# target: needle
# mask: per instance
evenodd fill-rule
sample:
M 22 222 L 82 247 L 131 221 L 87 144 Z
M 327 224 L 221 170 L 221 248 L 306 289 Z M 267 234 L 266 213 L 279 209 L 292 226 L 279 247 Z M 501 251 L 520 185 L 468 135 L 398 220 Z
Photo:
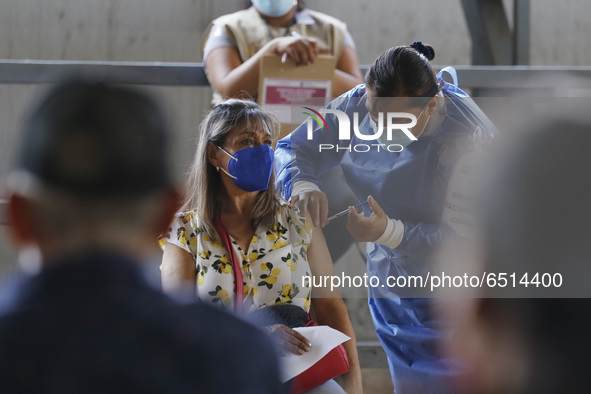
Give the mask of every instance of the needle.
M 344 215 L 348 213 L 348 208 L 336 214 L 329 217 L 328 220 L 329 221 L 330 221 L 336 218 Z M 368 204 L 367 200 L 366 202 L 365 200 L 364 202 L 357 205 L 353 207 L 355 209 Z

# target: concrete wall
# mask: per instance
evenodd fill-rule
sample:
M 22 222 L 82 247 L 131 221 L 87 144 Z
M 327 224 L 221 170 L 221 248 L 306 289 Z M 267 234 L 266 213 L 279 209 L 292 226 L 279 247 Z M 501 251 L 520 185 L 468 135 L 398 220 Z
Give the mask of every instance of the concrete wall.
M 0 58 L 145 61 L 200 61 L 199 45 L 201 34 L 211 19 L 240 8 L 241 0 L 169 0 L 165 1 L 147 0 L 5 0 L 0 3 Z M 441 64 L 469 64 L 471 46 L 459 0 L 382 0 L 362 1 L 340 0 L 307 0 L 308 7 L 334 15 L 346 22 L 357 43 L 361 63 L 369 63 L 380 52 L 394 45 L 420 40 L 432 43 L 437 51 L 436 63 Z M 591 2 L 584 0 L 531 0 L 532 16 L 532 64 L 549 65 L 585 65 L 591 63 L 591 53 L 582 49 L 591 30 L 588 17 L 591 13 Z M 510 11 L 512 0 L 504 0 L 505 6 Z

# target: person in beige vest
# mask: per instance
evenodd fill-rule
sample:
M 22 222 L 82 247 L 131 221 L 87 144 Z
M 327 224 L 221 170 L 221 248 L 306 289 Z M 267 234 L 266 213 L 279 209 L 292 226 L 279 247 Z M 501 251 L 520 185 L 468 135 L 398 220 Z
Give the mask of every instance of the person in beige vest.
M 256 97 L 259 80 L 259 65 L 263 55 L 276 54 L 302 65 L 313 62 L 318 54 L 333 55 L 338 59 L 334 73 L 332 92 L 333 96 L 337 96 L 351 89 L 363 81 L 353 40 L 347 30 L 345 23 L 328 15 L 304 8 L 303 1 L 291 0 L 254 0 L 248 9 L 222 16 L 213 21 L 209 30 L 203 41 L 203 60 L 209 80 L 214 90 L 213 104 L 230 97 L 247 98 Z

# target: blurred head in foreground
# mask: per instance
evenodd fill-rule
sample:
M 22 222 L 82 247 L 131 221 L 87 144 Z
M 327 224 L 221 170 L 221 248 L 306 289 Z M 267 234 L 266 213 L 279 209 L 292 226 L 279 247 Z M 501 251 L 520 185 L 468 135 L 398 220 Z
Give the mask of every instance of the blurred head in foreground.
M 281 393 L 277 362 L 272 344 L 263 333 L 234 317 L 204 304 L 190 304 L 172 299 L 150 284 L 140 264 L 159 233 L 167 228 L 180 200 L 171 182 L 167 168 L 166 127 L 160 108 L 147 96 L 139 91 L 100 82 L 78 79 L 56 85 L 35 106 L 24 128 L 17 171 L 12 175 L 9 211 L 12 229 L 21 250 L 21 260 L 30 271 L 39 271 L 32 275 L 23 275 L 0 291 L 0 392 L 65 392 L 237 393 L 247 386 L 252 393 Z M 24 258 L 26 249 L 36 249 L 38 258 Z
M 67 80 L 54 87 L 38 101 L 25 122 L 16 170 L 8 180 L 11 193 L 9 215 L 16 241 L 21 250 L 38 250 L 41 259 L 27 259 L 28 268 L 39 268 L 37 263 L 51 261 L 68 254 L 95 249 L 126 253 L 139 258 L 167 224 L 177 205 L 178 197 L 171 184 L 166 157 L 166 141 L 167 129 L 162 112 L 153 100 L 139 91 L 83 78 Z
M 591 324 L 589 290 L 591 243 L 591 157 L 588 150 L 591 145 L 591 116 L 577 110 L 576 115 L 558 115 L 532 126 L 525 136 L 514 143 L 495 176 L 491 177 L 483 211 L 482 231 L 478 259 L 484 272 L 507 273 L 517 272 L 515 289 L 511 286 L 480 289 L 475 298 L 455 300 L 455 310 L 447 310 L 455 316 L 456 331 L 453 337 L 444 344 L 447 351 L 464 362 L 470 371 L 455 382 L 463 393 L 534 393 L 589 392 L 591 385 L 588 378 L 588 356 L 591 352 Z M 544 280 L 545 284 L 519 284 L 525 272 L 532 281 L 536 272 L 540 281 L 544 273 L 560 274 L 561 283 Z

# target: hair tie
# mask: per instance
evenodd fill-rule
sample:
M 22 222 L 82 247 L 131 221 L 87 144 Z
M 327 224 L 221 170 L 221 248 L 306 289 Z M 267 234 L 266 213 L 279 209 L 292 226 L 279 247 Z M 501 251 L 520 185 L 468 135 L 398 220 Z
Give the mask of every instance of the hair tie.
M 430 47 L 426 46 L 420 41 L 415 41 L 409 46 L 413 48 L 421 54 L 423 54 L 426 58 L 430 60 L 430 59 L 434 58 L 434 52 Z

